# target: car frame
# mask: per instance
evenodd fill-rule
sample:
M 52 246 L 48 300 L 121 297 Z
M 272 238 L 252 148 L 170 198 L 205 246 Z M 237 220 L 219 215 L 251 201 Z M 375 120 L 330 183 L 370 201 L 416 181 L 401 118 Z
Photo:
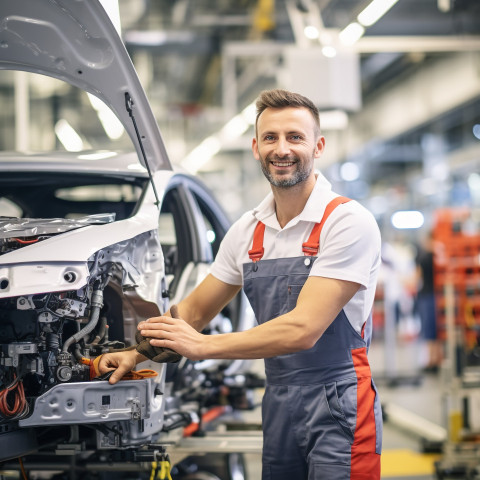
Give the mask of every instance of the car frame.
M 94 372 L 93 361 L 99 354 L 135 345 L 136 325 L 144 319 L 161 314 L 187 294 L 204 278 L 230 222 L 212 194 L 199 180 L 172 167 L 148 101 L 120 37 L 98 1 L 5 0 L 0 13 L 0 70 L 16 69 L 57 78 L 98 97 L 117 115 L 134 145 L 133 151 L 48 152 L 39 154 L 8 152 L 0 153 L 0 196 L 22 211 L 18 216 L 0 216 L 0 404 L 0 438 L 3 444 L 0 462 L 27 456 L 39 463 L 63 465 L 62 455 L 73 455 L 80 463 L 96 463 L 100 458 L 123 462 L 153 460 L 159 447 L 182 439 L 184 427 L 201 418 L 205 408 L 228 404 L 228 410 L 252 407 L 251 389 L 262 384 L 249 371 L 250 362 L 217 360 L 193 362 L 184 358 L 173 364 L 145 362 L 137 367 L 150 371 L 150 376 L 126 379 L 113 386 Z M 249 328 L 254 324 L 253 313 L 244 296 L 240 294 L 212 321 L 206 333 L 213 334 Z M 118 191 L 127 192 L 119 199 L 108 199 L 105 194 Z M 99 193 L 99 199 L 76 198 L 85 192 Z

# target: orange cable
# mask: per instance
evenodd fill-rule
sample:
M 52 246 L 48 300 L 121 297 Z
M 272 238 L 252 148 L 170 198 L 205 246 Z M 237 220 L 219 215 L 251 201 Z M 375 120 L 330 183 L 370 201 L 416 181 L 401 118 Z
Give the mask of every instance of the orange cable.
M 26 400 L 22 380 L 15 380 L 14 384 L 0 392 L 0 411 L 3 415 L 7 417 L 11 417 L 16 416 L 20 414 L 25 411 L 26 405 Z M 13 403 L 13 407 L 9 401 L 8 397 L 11 392 L 14 396 Z
M 18 458 L 22 475 L 22 476 L 24 480 L 28 480 L 28 477 L 25 470 L 22 458 L 20 457 Z

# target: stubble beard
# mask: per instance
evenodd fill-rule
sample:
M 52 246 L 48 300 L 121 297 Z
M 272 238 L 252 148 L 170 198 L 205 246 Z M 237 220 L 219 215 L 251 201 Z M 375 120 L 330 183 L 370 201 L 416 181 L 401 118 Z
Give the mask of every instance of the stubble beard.
M 313 164 L 306 163 L 302 163 L 297 156 L 290 158 L 289 157 L 280 159 L 276 158 L 272 161 L 284 161 L 288 160 L 294 162 L 296 169 L 291 175 L 280 176 L 277 178 L 271 173 L 268 167 L 272 159 L 268 155 L 266 159 L 261 158 L 261 168 L 264 175 L 272 186 L 280 188 L 289 188 L 305 181 L 309 178 L 313 168 Z

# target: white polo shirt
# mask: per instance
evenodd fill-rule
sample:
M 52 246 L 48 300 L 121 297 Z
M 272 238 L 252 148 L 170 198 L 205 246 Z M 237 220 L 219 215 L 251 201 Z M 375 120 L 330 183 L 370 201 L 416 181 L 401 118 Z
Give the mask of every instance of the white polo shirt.
M 381 244 L 379 228 L 372 214 L 357 202 L 351 201 L 335 208 L 324 225 L 320 237 L 320 248 L 310 272 L 310 276 L 319 276 L 350 281 L 358 283 L 362 286 L 344 308 L 345 313 L 356 331 L 360 332 L 372 309 L 378 272 L 381 260 L 380 254 Z M 273 194 L 271 193 L 254 209 L 246 213 L 232 225 L 222 242 L 210 273 L 223 282 L 234 285 L 243 285 L 243 264 L 251 261 L 247 253 L 252 247 L 254 230 L 259 220 L 265 224 L 264 246 L 265 252 L 262 259 L 271 259 L 303 256 L 302 245 L 308 239 L 315 224 L 321 221 L 323 214 L 328 203 L 337 196 L 331 189 L 331 184 L 319 173 L 316 183 L 303 211 L 281 229 L 276 216 Z

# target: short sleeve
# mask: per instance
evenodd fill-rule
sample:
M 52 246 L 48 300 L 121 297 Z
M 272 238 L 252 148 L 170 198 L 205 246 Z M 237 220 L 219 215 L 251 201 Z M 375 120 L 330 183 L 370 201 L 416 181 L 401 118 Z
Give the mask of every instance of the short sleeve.
M 247 245 L 243 246 L 239 244 L 239 239 L 244 238 L 246 234 L 241 232 L 242 228 L 239 222 L 235 222 L 227 232 L 221 243 L 215 259 L 211 266 L 210 273 L 218 279 L 228 284 L 235 285 L 242 285 L 243 276 L 242 271 L 242 264 L 239 260 L 239 252 L 241 248 L 249 250 Z

